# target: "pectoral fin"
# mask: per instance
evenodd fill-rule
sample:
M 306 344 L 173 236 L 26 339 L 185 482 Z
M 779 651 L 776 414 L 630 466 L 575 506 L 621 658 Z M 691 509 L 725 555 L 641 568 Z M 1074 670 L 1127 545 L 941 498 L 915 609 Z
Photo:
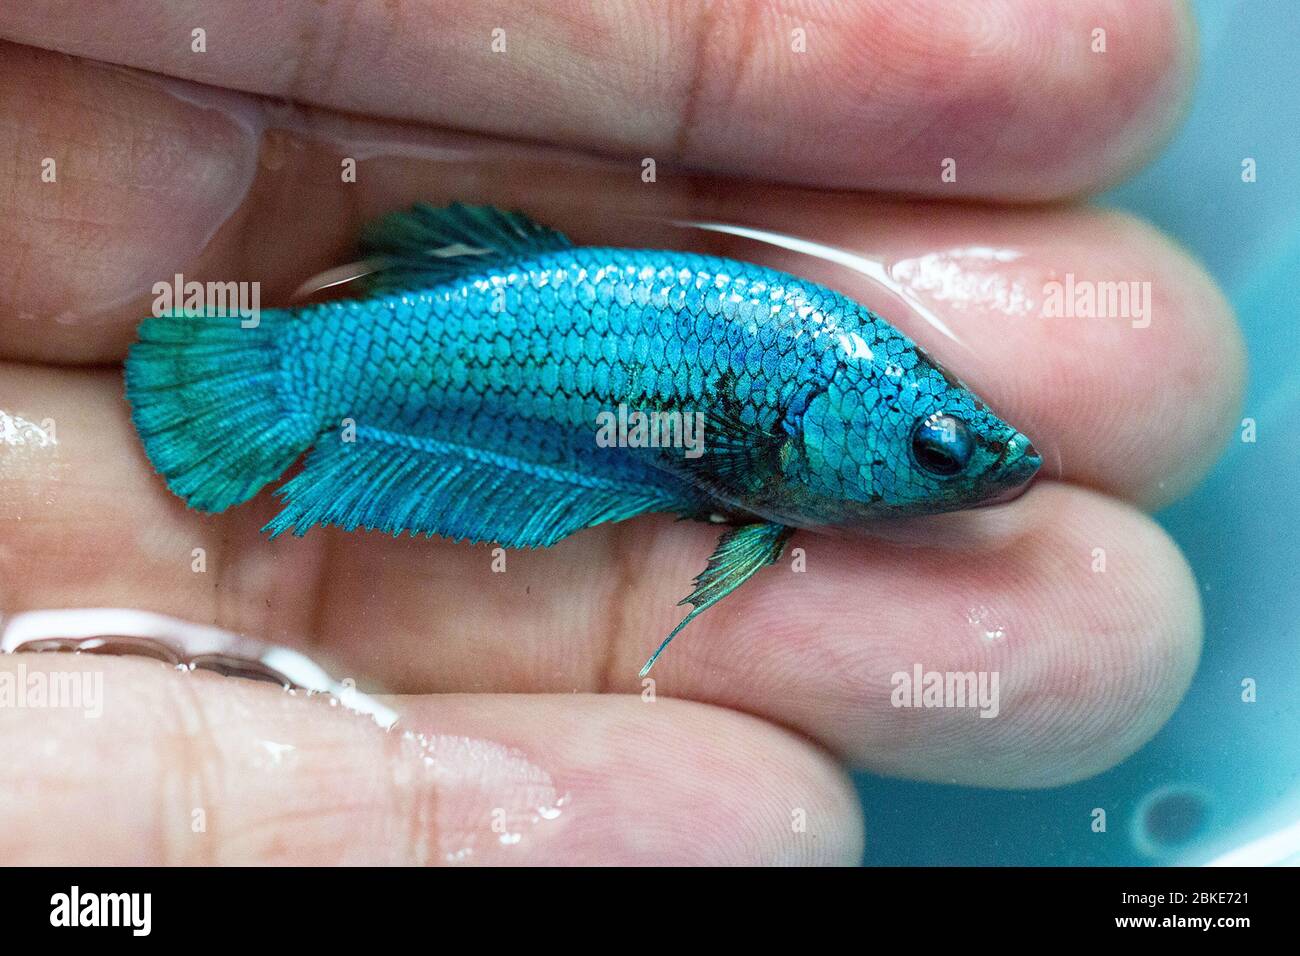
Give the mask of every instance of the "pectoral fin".
M 674 637 L 696 616 L 732 592 L 759 570 L 779 559 L 794 529 L 776 523 L 754 523 L 730 528 L 721 537 L 703 572 L 695 579 L 693 592 L 678 604 L 694 607 L 663 642 L 641 670 L 639 676 L 644 677 Z
M 752 501 L 766 487 L 779 480 L 783 459 L 789 448 L 789 437 L 782 433 L 774 433 L 755 425 L 747 425 L 723 409 L 713 408 L 703 413 L 701 434 L 702 454 L 697 458 L 683 458 L 676 467 L 695 485 L 724 500 Z

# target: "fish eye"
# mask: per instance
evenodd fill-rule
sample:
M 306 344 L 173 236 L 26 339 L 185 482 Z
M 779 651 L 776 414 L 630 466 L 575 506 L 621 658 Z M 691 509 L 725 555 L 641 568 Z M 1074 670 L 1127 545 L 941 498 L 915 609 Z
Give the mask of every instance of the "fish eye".
M 939 414 L 920 420 L 913 431 L 911 445 L 913 458 L 919 467 L 932 474 L 945 477 L 957 474 L 963 470 L 970 461 L 973 450 L 973 442 L 968 428 L 964 421 L 952 415 Z

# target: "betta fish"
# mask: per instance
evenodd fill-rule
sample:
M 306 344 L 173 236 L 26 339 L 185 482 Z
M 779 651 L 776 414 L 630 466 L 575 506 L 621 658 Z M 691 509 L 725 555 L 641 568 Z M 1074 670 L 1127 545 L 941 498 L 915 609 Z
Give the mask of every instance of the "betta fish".
M 262 312 L 255 322 L 207 310 L 180 310 L 143 320 L 125 365 L 125 390 L 145 453 L 172 491 L 195 509 L 217 513 L 249 499 L 307 453 L 302 471 L 276 489 L 284 508 L 262 529 L 273 537 L 321 526 L 426 535 L 519 548 L 547 547 L 581 529 L 656 511 L 725 525 L 715 550 L 684 601 L 692 609 L 650 657 L 642 676 L 683 626 L 780 557 L 793 529 L 855 528 L 885 517 L 947 512 L 1002 500 L 1028 483 L 1041 463 L 1031 442 L 885 320 L 842 294 L 792 275 L 740 261 L 679 251 L 579 246 L 517 212 L 457 204 L 442 209 L 422 204 L 373 222 L 362 234 L 361 253 L 371 270 L 354 297 Z

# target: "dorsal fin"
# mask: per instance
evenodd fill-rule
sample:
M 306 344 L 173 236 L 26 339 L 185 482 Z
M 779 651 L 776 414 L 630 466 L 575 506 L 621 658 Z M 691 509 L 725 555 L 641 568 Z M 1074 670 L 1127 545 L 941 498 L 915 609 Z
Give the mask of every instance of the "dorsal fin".
M 538 224 L 521 213 L 505 211 L 492 206 L 472 206 L 456 203 L 441 209 L 421 202 L 406 211 L 392 213 L 365 226 L 359 243 L 362 255 L 378 268 L 364 279 L 368 290 L 401 288 L 443 280 L 494 260 L 568 248 L 573 245 L 563 234 Z

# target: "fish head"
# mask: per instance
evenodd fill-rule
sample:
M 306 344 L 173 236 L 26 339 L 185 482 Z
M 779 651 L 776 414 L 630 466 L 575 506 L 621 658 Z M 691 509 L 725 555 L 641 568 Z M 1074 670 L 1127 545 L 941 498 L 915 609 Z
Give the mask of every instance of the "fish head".
M 949 512 L 1006 501 L 1021 493 L 1040 468 L 1041 457 L 1027 436 L 997 416 L 968 388 L 909 342 L 904 352 L 893 350 L 889 360 L 842 364 L 830 377 L 826 390 L 810 402 L 802 419 L 800 455 L 792 456 L 787 482 L 802 489 L 805 523 L 851 525 L 881 517 Z

